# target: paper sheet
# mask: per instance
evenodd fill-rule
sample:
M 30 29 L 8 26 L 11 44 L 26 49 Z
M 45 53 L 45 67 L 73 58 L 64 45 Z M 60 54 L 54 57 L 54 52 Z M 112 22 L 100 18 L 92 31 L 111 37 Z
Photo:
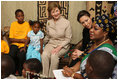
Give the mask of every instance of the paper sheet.
M 63 76 L 62 72 L 63 70 L 64 69 L 59 69 L 57 70 L 53 70 L 54 75 L 56 79 L 74 79 L 71 77 L 67 77 Z M 80 73 L 80 71 L 76 72 L 79 73 Z

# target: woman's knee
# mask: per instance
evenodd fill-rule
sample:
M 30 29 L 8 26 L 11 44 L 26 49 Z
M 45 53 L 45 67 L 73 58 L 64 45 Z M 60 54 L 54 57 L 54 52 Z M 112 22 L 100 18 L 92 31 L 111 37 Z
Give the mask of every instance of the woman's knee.
M 51 61 L 55 62 L 59 62 L 59 58 L 58 55 L 51 55 Z
M 45 51 L 44 51 L 41 56 L 43 60 L 44 59 L 46 58 L 49 57 L 49 53 L 48 53 Z

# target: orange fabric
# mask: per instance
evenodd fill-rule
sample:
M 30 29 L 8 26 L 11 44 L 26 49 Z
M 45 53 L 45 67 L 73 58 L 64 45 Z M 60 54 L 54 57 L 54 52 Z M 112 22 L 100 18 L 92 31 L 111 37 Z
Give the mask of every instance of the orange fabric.
M 2 40 L 1 41 L 1 52 L 5 53 L 6 54 L 10 53 L 9 52 L 9 47 L 6 41 Z

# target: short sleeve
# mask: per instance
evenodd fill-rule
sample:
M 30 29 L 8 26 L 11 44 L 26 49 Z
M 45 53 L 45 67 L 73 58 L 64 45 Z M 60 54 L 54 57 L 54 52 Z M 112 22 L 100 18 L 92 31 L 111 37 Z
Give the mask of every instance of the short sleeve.
M 27 37 L 31 37 L 31 32 L 32 31 L 28 32 Z

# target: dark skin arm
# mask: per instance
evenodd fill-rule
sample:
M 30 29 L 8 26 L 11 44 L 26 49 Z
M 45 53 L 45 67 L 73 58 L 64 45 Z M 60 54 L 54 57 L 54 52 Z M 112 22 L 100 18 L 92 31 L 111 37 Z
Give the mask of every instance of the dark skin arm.
M 25 42 L 24 48 L 22 48 L 21 47 L 20 52 L 22 51 L 25 51 L 26 53 L 26 47 L 29 43 L 30 42 L 30 38 L 28 36 L 27 39 Z
M 81 61 L 77 62 L 74 66 L 70 68 L 66 66 L 64 67 L 63 68 L 64 71 L 62 71 L 63 75 L 67 77 L 71 77 L 73 73 L 77 72 L 80 68 L 80 62 Z
M 63 68 L 64 69 L 64 71 L 62 71 L 62 73 L 65 77 L 73 77 L 74 79 L 84 79 L 81 74 L 78 73 L 75 73 L 74 69 L 73 68 L 70 68 L 66 66 Z M 73 74 L 74 74 L 74 75 Z M 73 75 L 73 76 L 72 76 Z
M 43 51 L 43 39 L 40 39 L 40 45 L 41 47 L 40 50 L 41 55 Z
M 25 43 L 26 41 L 26 39 L 20 39 L 10 38 L 11 43 Z
M 73 77 L 75 79 L 84 79 L 81 74 L 77 73 L 75 73 Z
M 71 68 L 75 69 L 73 70 L 76 71 L 80 70 L 80 64 L 81 62 L 80 61 L 78 62 Z

